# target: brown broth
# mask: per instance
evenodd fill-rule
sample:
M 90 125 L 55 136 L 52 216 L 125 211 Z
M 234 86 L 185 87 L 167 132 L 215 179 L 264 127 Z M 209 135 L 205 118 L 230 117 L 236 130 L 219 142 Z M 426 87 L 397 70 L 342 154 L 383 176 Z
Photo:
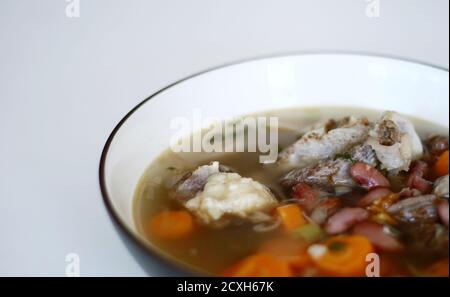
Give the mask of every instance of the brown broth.
M 287 198 L 277 182 L 283 173 L 274 165 L 266 165 L 259 163 L 259 153 L 177 153 L 167 150 L 149 166 L 138 184 L 135 194 L 134 215 L 137 228 L 153 245 L 175 258 L 188 265 L 213 274 L 221 273 L 225 268 L 256 251 L 266 239 L 276 236 L 278 231 L 263 233 L 255 232 L 250 225 L 231 225 L 223 229 L 210 229 L 206 227 L 199 227 L 193 236 L 185 239 L 173 241 L 159 239 L 146 231 L 146 226 L 152 216 L 163 210 L 181 208 L 169 198 L 167 187 L 181 174 L 213 161 L 217 161 L 234 169 L 242 176 L 249 177 L 269 187 L 279 199 Z M 373 121 L 381 115 L 379 111 L 351 108 L 330 108 L 280 110 L 258 114 L 268 116 L 279 116 L 279 143 L 281 147 L 286 147 L 294 142 L 301 134 L 303 128 L 321 120 L 332 118 L 336 119 L 353 114 L 366 116 Z M 448 129 L 422 120 L 412 119 L 420 136 L 425 138 L 433 134 L 448 135 Z

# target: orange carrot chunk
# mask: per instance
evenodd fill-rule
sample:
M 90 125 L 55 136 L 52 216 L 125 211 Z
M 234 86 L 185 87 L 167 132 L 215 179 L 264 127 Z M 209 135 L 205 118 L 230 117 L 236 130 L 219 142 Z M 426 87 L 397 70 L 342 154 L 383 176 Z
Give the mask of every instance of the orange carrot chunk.
M 448 277 L 449 275 L 449 259 L 447 258 L 436 263 L 431 266 L 425 271 L 426 275 L 433 276 Z
M 151 219 L 149 223 L 149 232 L 161 238 L 166 239 L 173 240 L 177 239 L 182 238 L 192 233 L 194 225 L 193 224 L 193 219 L 189 212 L 183 210 L 179 211 L 164 211 L 158 214 Z
M 331 238 L 325 242 L 325 250 L 323 254 L 312 256 L 312 259 L 316 265 L 321 274 L 328 276 L 337 276 L 341 277 L 348 276 L 364 276 L 367 263 L 366 260 L 366 256 L 374 250 L 369 240 L 363 236 L 355 235 L 350 236 L 346 235 L 339 236 L 336 236 Z
M 441 177 L 449 174 L 449 150 L 448 150 L 441 154 L 441 155 L 437 161 L 434 166 L 434 172 L 437 177 Z
M 300 206 L 296 204 L 289 204 L 287 205 L 281 206 L 276 209 L 276 212 L 280 218 L 283 226 L 286 231 L 292 231 L 299 227 L 303 226 L 307 223 L 304 217 L 303 218 L 302 210 Z
M 234 265 L 226 271 L 225 270 L 224 276 L 231 277 L 288 277 L 294 275 L 290 269 L 288 264 L 272 255 L 265 253 L 259 253 L 252 256 L 246 258 Z

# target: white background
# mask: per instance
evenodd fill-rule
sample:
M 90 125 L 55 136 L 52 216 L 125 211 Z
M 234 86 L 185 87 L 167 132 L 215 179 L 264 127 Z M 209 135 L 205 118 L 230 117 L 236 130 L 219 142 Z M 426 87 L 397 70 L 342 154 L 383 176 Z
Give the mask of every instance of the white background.
M 185 76 L 221 64 L 252 57 L 300 51 L 331 50 L 358 51 L 399 56 L 448 68 L 449 60 L 449 0 L 380 0 L 380 18 L 366 17 L 366 2 L 362 0 L 163 0 L 80 0 L 81 18 L 67 18 L 65 12 L 66 0 L 0 0 L 0 276 L 27 275 L 65 275 L 65 255 L 73 251 L 81 256 L 81 275 L 135 276 L 150 275 L 167 275 L 171 273 L 140 251 L 115 227 L 103 205 L 98 184 L 98 164 L 103 145 L 114 126 L 132 107 L 155 91 Z

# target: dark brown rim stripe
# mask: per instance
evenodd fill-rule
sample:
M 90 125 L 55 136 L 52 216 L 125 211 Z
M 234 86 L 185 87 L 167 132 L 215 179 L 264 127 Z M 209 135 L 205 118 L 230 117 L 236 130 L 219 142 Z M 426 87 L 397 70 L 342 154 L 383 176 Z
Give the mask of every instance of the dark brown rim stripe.
M 268 59 L 295 56 L 320 55 L 356 56 L 380 58 L 407 62 L 429 67 L 448 72 L 450 71 L 446 68 L 428 63 L 391 55 L 376 54 L 368 52 L 336 51 L 303 51 L 301 52 L 293 52 L 281 54 L 269 55 L 261 56 L 253 58 L 239 60 L 229 63 L 224 64 L 201 71 L 174 82 L 154 93 L 142 101 L 124 116 L 115 127 L 109 136 L 103 148 L 100 160 L 99 169 L 99 180 L 102 197 L 105 205 L 109 213 L 114 219 L 129 238 L 138 243 L 139 247 L 150 253 L 150 255 L 160 260 L 164 260 L 165 264 L 169 265 L 173 268 L 178 269 L 186 273 L 199 274 L 203 274 L 185 263 L 169 257 L 160 254 L 149 245 L 135 235 L 120 218 L 113 207 L 107 192 L 104 173 L 105 164 L 109 148 L 116 134 L 129 117 L 144 104 L 161 93 L 176 85 L 193 78 L 215 70 L 249 62 Z

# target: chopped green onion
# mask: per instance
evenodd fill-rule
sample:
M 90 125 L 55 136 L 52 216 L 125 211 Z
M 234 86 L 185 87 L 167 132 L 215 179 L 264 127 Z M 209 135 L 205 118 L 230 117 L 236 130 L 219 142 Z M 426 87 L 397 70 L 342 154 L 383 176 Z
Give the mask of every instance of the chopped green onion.
M 311 243 L 315 242 L 319 240 L 324 236 L 324 232 L 322 230 L 319 225 L 311 223 L 303 226 L 293 231 L 293 236 L 296 238 L 301 238 L 305 240 L 306 242 Z
M 345 153 L 336 154 L 335 157 L 335 159 L 343 159 L 348 160 L 352 162 L 353 162 L 352 156 L 349 152 L 345 152 Z
M 331 251 L 341 251 L 345 249 L 346 247 L 346 243 L 339 241 L 333 241 L 328 245 L 328 249 Z

